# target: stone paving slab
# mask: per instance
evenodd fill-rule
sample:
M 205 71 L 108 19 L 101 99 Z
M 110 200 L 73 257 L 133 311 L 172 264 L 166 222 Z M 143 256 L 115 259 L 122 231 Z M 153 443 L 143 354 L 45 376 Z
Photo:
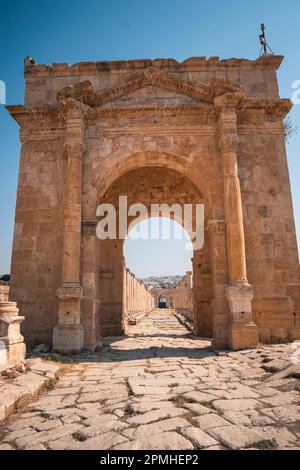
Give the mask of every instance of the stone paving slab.
M 294 345 L 263 346 L 256 350 L 237 352 L 211 350 L 209 342 L 196 338 L 176 319 L 171 311 L 154 311 L 137 325 L 131 326 L 127 337 L 105 338 L 103 350 L 96 354 L 84 354 L 72 358 L 73 362 L 67 365 L 38 360 L 30 360 L 28 372 L 12 380 L 0 379 L 0 419 L 7 418 L 0 427 L 0 450 L 34 449 L 41 450 L 154 450 L 183 449 L 222 450 L 251 448 L 267 450 L 300 448 L 300 366 L 290 363 Z M 53 380 L 59 373 L 59 381 Z
M 6 419 L 17 409 L 23 407 L 34 398 L 54 380 L 57 379 L 60 372 L 64 366 L 61 364 L 56 364 L 45 361 L 41 361 L 39 358 L 34 360 L 28 360 L 28 370 L 17 377 L 12 379 L 6 378 L 0 382 L 0 422 Z

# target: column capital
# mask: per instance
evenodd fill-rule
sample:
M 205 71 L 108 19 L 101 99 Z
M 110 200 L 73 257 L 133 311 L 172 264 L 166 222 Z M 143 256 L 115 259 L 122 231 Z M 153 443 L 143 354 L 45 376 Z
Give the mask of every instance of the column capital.
M 241 101 L 245 96 L 245 92 L 241 90 L 233 93 L 227 93 L 223 95 L 219 96 L 214 99 L 214 105 L 216 109 L 220 112 L 225 113 L 236 112 L 236 110 L 238 106 Z
M 90 107 L 79 101 L 73 98 L 62 98 L 58 100 L 59 106 L 61 112 L 65 118 L 79 118 L 83 119 L 88 111 L 90 110 Z

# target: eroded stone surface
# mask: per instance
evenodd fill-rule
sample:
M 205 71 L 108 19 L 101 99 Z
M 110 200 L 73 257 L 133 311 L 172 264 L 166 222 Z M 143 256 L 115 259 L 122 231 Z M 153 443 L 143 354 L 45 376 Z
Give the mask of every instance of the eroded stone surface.
M 56 384 L 47 392 L 28 405 L 25 410 L 12 416 L 10 420 L 0 428 L 0 450 L 21 449 L 58 450 L 123 449 L 194 449 L 213 450 L 250 448 L 261 449 L 297 449 L 300 445 L 300 435 L 299 378 L 282 373 L 286 370 L 265 373 L 263 366 L 265 358 L 279 365 L 281 358 L 288 362 L 291 352 L 291 346 L 267 346 L 260 349 L 234 353 L 224 352 L 217 354 L 210 349 L 209 343 L 192 336 L 170 311 L 154 312 L 137 325 L 130 327 L 130 336 L 107 339 L 101 353 L 76 356 L 74 363 L 69 364 Z M 42 374 L 43 366 L 38 362 L 31 365 L 32 372 Z M 46 364 L 47 373 L 54 373 L 53 364 Z

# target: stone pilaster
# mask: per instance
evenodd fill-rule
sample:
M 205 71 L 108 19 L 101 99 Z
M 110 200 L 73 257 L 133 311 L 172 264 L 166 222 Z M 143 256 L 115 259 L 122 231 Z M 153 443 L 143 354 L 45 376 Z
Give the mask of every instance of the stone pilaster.
M 71 105 L 66 112 L 66 120 L 65 143 L 64 147 L 65 153 L 64 198 L 63 205 L 63 249 L 62 272 L 62 282 L 57 291 L 58 303 L 58 323 L 53 332 L 53 349 L 65 352 L 77 352 L 82 349 L 84 342 L 84 331 L 80 322 L 81 310 L 82 287 L 80 281 L 81 224 L 81 186 L 82 164 L 82 155 L 84 151 L 85 131 L 84 119 L 82 114 L 82 110 L 77 107 Z
M 223 164 L 224 188 L 224 200 L 226 231 L 227 257 L 228 263 L 228 285 L 226 289 L 226 295 L 230 309 L 230 321 L 228 335 L 229 346 L 234 350 L 257 347 L 258 342 L 257 327 L 252 319 L 252 308 L 253 288 L 249 284 L 247 279 L 245 245 L 242 205 L 240 183 L 238 173 L 238 164 L 237 153 L 239 141 L 237 129 L 237 120 L 236 107 L 243 96 L 241 92 L 225 94 L 215 99 L 215 105 L 219 112 L 219 141 Z

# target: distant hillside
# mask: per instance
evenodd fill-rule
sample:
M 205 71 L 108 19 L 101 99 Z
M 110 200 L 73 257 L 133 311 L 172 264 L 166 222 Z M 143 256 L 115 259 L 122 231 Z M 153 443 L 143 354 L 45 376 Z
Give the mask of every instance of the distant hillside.
M 178 275 L 171 275 L 167 276 L 159 276 L 161 277 L 153 276 L 145 278 L 142 278 L 143 282 L 150 288 L 163 288 L 165 289 L 176 288 L 179 282 L 182 278 L 182 276 Z

